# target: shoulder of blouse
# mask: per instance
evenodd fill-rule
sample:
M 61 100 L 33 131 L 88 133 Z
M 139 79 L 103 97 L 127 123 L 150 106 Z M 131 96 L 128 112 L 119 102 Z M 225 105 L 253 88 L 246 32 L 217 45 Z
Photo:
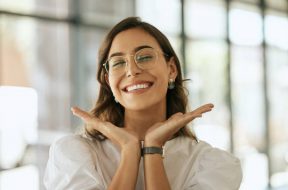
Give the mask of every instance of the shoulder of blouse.
M 217 148 L 213 147 L 209 144 L 203 141 L 200 141 L 199 144 L 200 144 L 203 151 L 201 155 L 201 158 L 202 162 L 206 164 L 206 165 L 210 163 L 211 165 L 211 167 L 216 167 L 218 166 L 214 164 L 224 165 L 226 164 L 229 165 L 240 166 L 240 160 L 235 156 L 231 153 L 227 151 Z
M 49 156 L 43 181 L 47 189 L 69 189 L 73 190 L 78 189 L 104 189 L 102 181 L 101 175 L 97 173 L 95 166 L 95 161 L 91 152 L 92 146 L 89 145 L 88 140 L 80 135 L 67 135 L 55 141 L 50 147 Z
M 179 154 L 179 153 L 183 154 L 183 156 L 191 157 L 195 158 L 192 160 L 198 160 L 199 166 L 200 168 L 204 165 L 208 167 L 211 163 L 211 167 L 215 167 L 214 163 L 218 163 L 224 165 L 226 165 L 225 164 L 234 166 L 239 168 L 240 167 L 240 163 L 239 159 L 232 154 L 224 150 L 217 148 L 211 146 L 211 145 L 204 141 L 197 141 L 192 139 L 188 137 L 178 137 L 169 141 L 165 144 L 165 151 L 168 155 L 170 153 Z
M 67 158 L 71 159 L 75 161 L 79 161 L 88 158 L 89 157 L 84 155 L 90 155 L 91 147 L 88 142 L 89 140 L 84 137 L 80 135 L 72 134 L 74 135 L 69 135 L 62 137 L 54 142 L 51 146 L 50 149 L 50 155 L 51 157 L 53 153 L 53 157 L 62 158 Z
M 209 144 L 203 141 L 196 142 L 186 137 L 182 137 L 171 143 L 170 146 L 173 145 L 175 150 L 176 146 L 177 146 L 180 152 L 176 155 L 182 154 L 187 156 L 187 165 L 191 164 L 195 166 L 195 170 L 191 170 L 189 175 L 195 177 L 191 178 L 187 178 L 188 180 L 187 184 L 189 184 L 196 188 L 191 188 L 194 189 L 224 189 L 238 189 L 241 183 L 243 176 L 242 172 L 241 163 L 237 157 L 230 153 L 224 150 L 217 148 L 213 147 Z M 207 180 L 208 177 L 211 180 Z

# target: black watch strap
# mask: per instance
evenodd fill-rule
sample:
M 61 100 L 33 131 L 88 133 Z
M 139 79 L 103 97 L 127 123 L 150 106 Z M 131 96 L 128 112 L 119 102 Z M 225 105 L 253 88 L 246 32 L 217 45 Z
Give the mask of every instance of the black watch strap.
M 159 154 L 163 156 L 163 148 L 157 147 L 143 147 L 142 150 L 142 156 L 144 156 L 146 154 Z

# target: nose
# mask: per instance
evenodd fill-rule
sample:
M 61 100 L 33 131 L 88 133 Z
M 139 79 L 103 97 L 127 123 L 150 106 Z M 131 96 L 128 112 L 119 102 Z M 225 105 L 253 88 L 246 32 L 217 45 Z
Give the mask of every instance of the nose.
M 126 60 L 128 61 L 126 67 L 126 75 L 127 77 L 131 76 L 135 76 L 141 73 L 142 73 L 142 69 L 140 68 L 139 68 L 134 59 L 132 56 L 128 56 L 130 57 Z

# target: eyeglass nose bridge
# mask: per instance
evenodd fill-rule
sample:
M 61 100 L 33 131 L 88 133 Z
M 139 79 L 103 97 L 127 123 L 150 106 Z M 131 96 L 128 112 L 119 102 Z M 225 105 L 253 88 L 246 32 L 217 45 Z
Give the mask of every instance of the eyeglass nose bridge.
M 131 63 L 131 61 L 133 61 L 137 68 L 141 70 L 143 69 L 138 65 L 136 58 L 136 54 L 127 54 L 125 57 L 126 64 L 125 65 L 125 71 L 127 74 L 128 70 L 128 61 L 130 65 Z M 131 58 L 132 56 L 132 59 Z M 129 58 L 131 59 L 128 59 Z

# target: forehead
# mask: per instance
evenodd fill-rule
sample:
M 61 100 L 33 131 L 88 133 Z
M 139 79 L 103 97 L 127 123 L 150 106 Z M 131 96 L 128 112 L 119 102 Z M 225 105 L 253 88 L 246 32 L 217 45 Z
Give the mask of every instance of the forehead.
M 125 53 L 129 53 L 134 52 L 134 49 L 140 46 L 144 46 L 147 45 L 159 50 L 161 49 L 157 41 L 154 37 L 144 30 L 139 28 L 132 28 L 134 29 L 130 29 L 123 31 L 116 35 L 113 41 L 109 52 L 109 56 L 108 57 L 112 54 L 118 52 Z

